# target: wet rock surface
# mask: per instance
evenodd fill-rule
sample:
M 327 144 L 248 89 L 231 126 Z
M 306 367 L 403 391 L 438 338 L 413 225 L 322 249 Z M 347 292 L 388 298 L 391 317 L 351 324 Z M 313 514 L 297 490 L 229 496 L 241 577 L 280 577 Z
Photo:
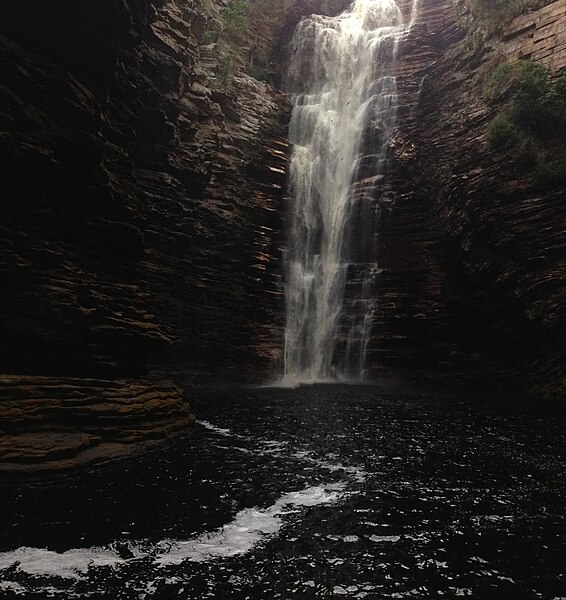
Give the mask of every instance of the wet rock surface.
M 566 535 L 566 515 L 563 502 L 566 465 L 564 458 L 566 413 L 509 401 L 466 398 L 390 388 L 333 385 L 286 389 L 257 388 L 193 389 L 189 392 L 203 421 L 193 432 L 134 460 L 98 468 L 75 478 L 29 486 L 3 485 L 0 491 L 3 506 L 0 563 L 2 592 L 6 598 L 58 597 L 139 598 L 398 598 L 559 599 L 566 594 L 563 564 Z
M 487 99 L 485 93 L 492 71 L 503 61 L 529 56 L 529 47 L 533 58 L 548 65 L 554 77 L 562 70 L 565 14 L 563 2 L 554 1 L 513 21 L 502 38 L 487 37 L 475 47 L 472 42 L 478 31 L 466 30 L 473 21 L 469 6 L 458 0 L 422 0 L 417 20 L 399 45 L 399 59 L 391 73 L 397 77 L 399 105 L 397 127 L 390 142 L 392 165 L 386 180 L 372 182 L 362 168 L 353 201 L 372 202 L 378 233 L 372 251 L 365 254 L 368 263 L 377 263 L 375 282 L 370 296 L 376 299 L 372 336 L 368 346 L 369 378 L 440 379 L 471 387 L 527 390 L 555 401 L 564 397 L 565 288 L 564 189 L 536 190 L 513 154 L 493 153 L 487 141 L 488 125 L 501 108 Z M 343 330 L 354 320 L 361 287 L 360 264 L 353 268 L 347 291 Z M 368 123 L 367 139 L 379 134 L 379 124 Z M 345 353 L 345 336 L 343 332 L 336 350 L 338 355 Z M 411 2 L 398 3 L 407 15 Z
M 414 196 L 417 202 L 430 198 L 430 229 L 438 232 L 439 259 L 444 275 L 439 286 L 445 306 L 460 325 L 469 325 L 462 339 L 470 339 L 468 361 L 461 364 L 460 370 L 479 380 L 477 367 L 491 379 L 501 378 L 505 385 L 517 384 L 551 400 L 563 397 L 566 357 L 562 340 L 566 325 L 563 317 L 566 298 L 564 286 L 564 201 L 566 197 L 564 189 L 536 190 L 527 174 L 515 155 L 492 152 L 487 141 L 488 126 L 501 107 L 487 101 L 486 87 L 507 46 L 504 40 L 491 39 L 475 50 L 465 41 L 445 47 L 441 57 L 428 69 L 423 83 L 407 150 L 415 144 L 419 147 L 410 168 L 410 188 L 423 190 Z M 552 30 L 566 20 L 563 3 L 549 1 L 547 6 L 529 15 L 535 23 L 552 12 Z M 560 63 L 548 55 L 545 61 L 554 76 L 559 73 Z M 564 40 L 557 36 L 554 55 L 559 58 Z M 473 364 L 478 349 L 484 358 Z M 456 349 L 453 364 L 458 365 Z

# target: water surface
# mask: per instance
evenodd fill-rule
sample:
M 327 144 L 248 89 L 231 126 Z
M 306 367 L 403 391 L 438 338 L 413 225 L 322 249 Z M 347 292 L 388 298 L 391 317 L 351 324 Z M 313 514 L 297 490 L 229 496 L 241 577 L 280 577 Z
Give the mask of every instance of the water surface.
M 0 596 L 8 598 L 179 598 L 194 599 L 405 598 L 566 599 L 566 467 L 564 455 L 566 433 L 564 412 L 448 396 L 368 386 L 319 385 L 294 389 L 254 388 L 196 389 L 189 392 L 201 422 L 193 431 L 135 460 L 111 464 L 55 483 L 0 486 L 2 528 L 0 540 Z

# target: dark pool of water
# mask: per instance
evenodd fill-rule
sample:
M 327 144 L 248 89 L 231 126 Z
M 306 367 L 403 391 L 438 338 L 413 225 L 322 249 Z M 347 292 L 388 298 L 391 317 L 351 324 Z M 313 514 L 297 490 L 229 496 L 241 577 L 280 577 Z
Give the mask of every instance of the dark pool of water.
M 564 411 L 493 402 L 368 386 L 325 385 L 294 389 L 254 388 L 192 389 L 192 405 L 205 424 L 136 460 L 114 463 L 58 482 L 0 486 L 0 598 L 156 598 L 281 600 L 305 598 L 479 598 L 488 600 L 566 599 L 566 416 Z

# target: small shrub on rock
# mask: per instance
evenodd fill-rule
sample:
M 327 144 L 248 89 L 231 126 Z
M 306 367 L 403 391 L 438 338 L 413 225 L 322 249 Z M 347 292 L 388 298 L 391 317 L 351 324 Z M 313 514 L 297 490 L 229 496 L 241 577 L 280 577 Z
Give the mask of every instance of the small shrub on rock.
M 519 142 L 521 138 L 519 130 L 509 111 L 506 111 L 495 118 L 490 125 L 488 133 L 488 139 L 491 147 L 498 150 L 508 149 L 516 146 Z
M 533 182 L 536 187 L 547 189 L 563 185 L 566 181 L 566 156 L 563 151 L 566 131 L 566 74 L 552 82 L 548 68 L 530 61 L 520 61 L 512 64 L 506 63 L 498 66 L 493 73 L 485 94 L 486 98 L 501 103 L 501 111 L 492 121 L 488 130 L 488 142 L 491 148 L 498 151 L 527 148 L 530 161 L 534 166 Z M 517 156 L 525 156 L 525 152 L 520 151 Z

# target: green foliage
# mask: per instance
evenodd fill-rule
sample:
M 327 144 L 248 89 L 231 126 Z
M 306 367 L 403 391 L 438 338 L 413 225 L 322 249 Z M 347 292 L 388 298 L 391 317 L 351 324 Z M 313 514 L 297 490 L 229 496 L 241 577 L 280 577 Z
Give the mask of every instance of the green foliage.
M 217 72 L 218 79 L 227 86 L 232 81 L 237 68 L 246 68 L 248 73 L 259 80 L 270 81 L 268 68 L 275 41 L 273 32 L 277 30 L 277 24 L 282 27 L 288 18 L 288 10 L 295 0 L 229 0 L 226 6 L 217 11 L 209 23 L 207 32 L 203 35 L 203 43 L 208 44 L 212 42 L 218 43 L 219 65 Z M 341 2 L 345 0 L 328 0 L 332 2 Z
M 563 150 L 566 127 L 566 74 L 552 82 L 549 70 L 540 64 L 529 61 L 520 61 L 513 64 L 502 64 L 494 70 L 485 97 L 502 102 L 502 110 L 491 123 L 488 130 L 488 142 L 494 150 L 502 151 L 514 149 L 518 160 L 522 157 L 535 168 L 534 182 L 537 187 L 547 189 L 564 184 L 566 180 L 566 155 Z
M 555 158 L 547 158 L 539 162 L 536 169 L 534 182 L 537 188 L 544 190 L 548 190 L 566 187 L 566 151 Z
M 232 0 L 229 5 L 222 9 L 221 13 L 224 21 L 225 30 L 230 33 L 245 32 L 249 25 L 248 3 L 244 0 Z
M 518 72 L 522 67 L 522 62 L 512 63 L 506 63 L 508 62 L 497 65 L 493 72 L 486 90 L 485 96 L 489 99 L 493 99 L 500 96 L 511 86 L 512 82 L 516 79 Z
M 233 80 L 236 71 L 238 55 L 234 50 L 226 46 L 222 46 L 220 49 L 221 66 L 218 72 L 218 78 L 225 86 L 229 85 Z
M 271 82 L 271 76 L 262 66 L 258 65 L 250 65 L 247 70 L 248 74 L 254 78 L 259 81 Z
M 491 99 L 496 98 L 509 93 L 519 93 L 524 96 L 537 96 L 540 91 L 547 92 L 549 83 L 549 74 L 548 69 L 541 64 L 526 60 L 510 63 L 503 63 L 497 66 L 493 72 L 486 92 L 486 96 Z
M 490 125 L 488 132 L 488 140 L 491 147 L 498 150 L 508 149 L 516 146 L 521 141 L 521 133 L 514 120 L 510 111 L 505 111 L 495 118 Z
M 548 93 L 550 84 L 550 74 L 548 68 L 538 63 L 530 61 L 517 61 L 517 74 L 514 81 L 515 90 L 515 101 L 516 105 L 526 110 L 533 108 L 538 102 L 542 98 Z
M 566 124 L 566 76 L 562 76 L 552 83 L 548 69 L 542 65 L 529 61 L 520 61 L 513 64 L 506 63 L 497 67 L 494 71 L 486 91 L 486 98 L 506 101 L 505 111 L 508 115 L 508 119 L 525 131 L 539 137 L 551 137 Z
M 464 48 L 465 52 L 471 54 L 475 54 L 478 50 L 484 46 L 485 42 L 485 38 L 483 32 L 477 30 L 467 35 L 464 44 Z
M 504 64 L 497 67 L 492 76 L 490 84 L 486 92 L 486 96 L 491 99 L 509 98 L 509 109 L 512 114 L 512 120 L 524 129 L 536 134 L 551 134 L 557 122 L 557 108 L 560 103 L 560 95 L 551 83 L 548 69 L 540 64 L 529 61 L 520 61 L 512 64 Z
M 554 85 L 554 90 L 558 96 L 562 97 L 563 99 L 566 95 L 566 74 L 564 74 L 557 78 Z
M 491 33 L 500 30 L 511 22 L 514 18 L 530 9 L 534 9 L 549 3 L 551 0 L 467 0 L 475 16 L 479 19 L 486 30 Z
M 548 89 L 543 98 L 544 107 L 551 115 L 552 120 L 559 122 L 566 123 L 566 74 L 565 74 L 556 79 L 553 85 L 549 85 Z
M 202 35 L 202 43 L 206 45 L 213 43 L 218 40 L 219 33 L 218 31 L 210 30 L 205 30 Z

